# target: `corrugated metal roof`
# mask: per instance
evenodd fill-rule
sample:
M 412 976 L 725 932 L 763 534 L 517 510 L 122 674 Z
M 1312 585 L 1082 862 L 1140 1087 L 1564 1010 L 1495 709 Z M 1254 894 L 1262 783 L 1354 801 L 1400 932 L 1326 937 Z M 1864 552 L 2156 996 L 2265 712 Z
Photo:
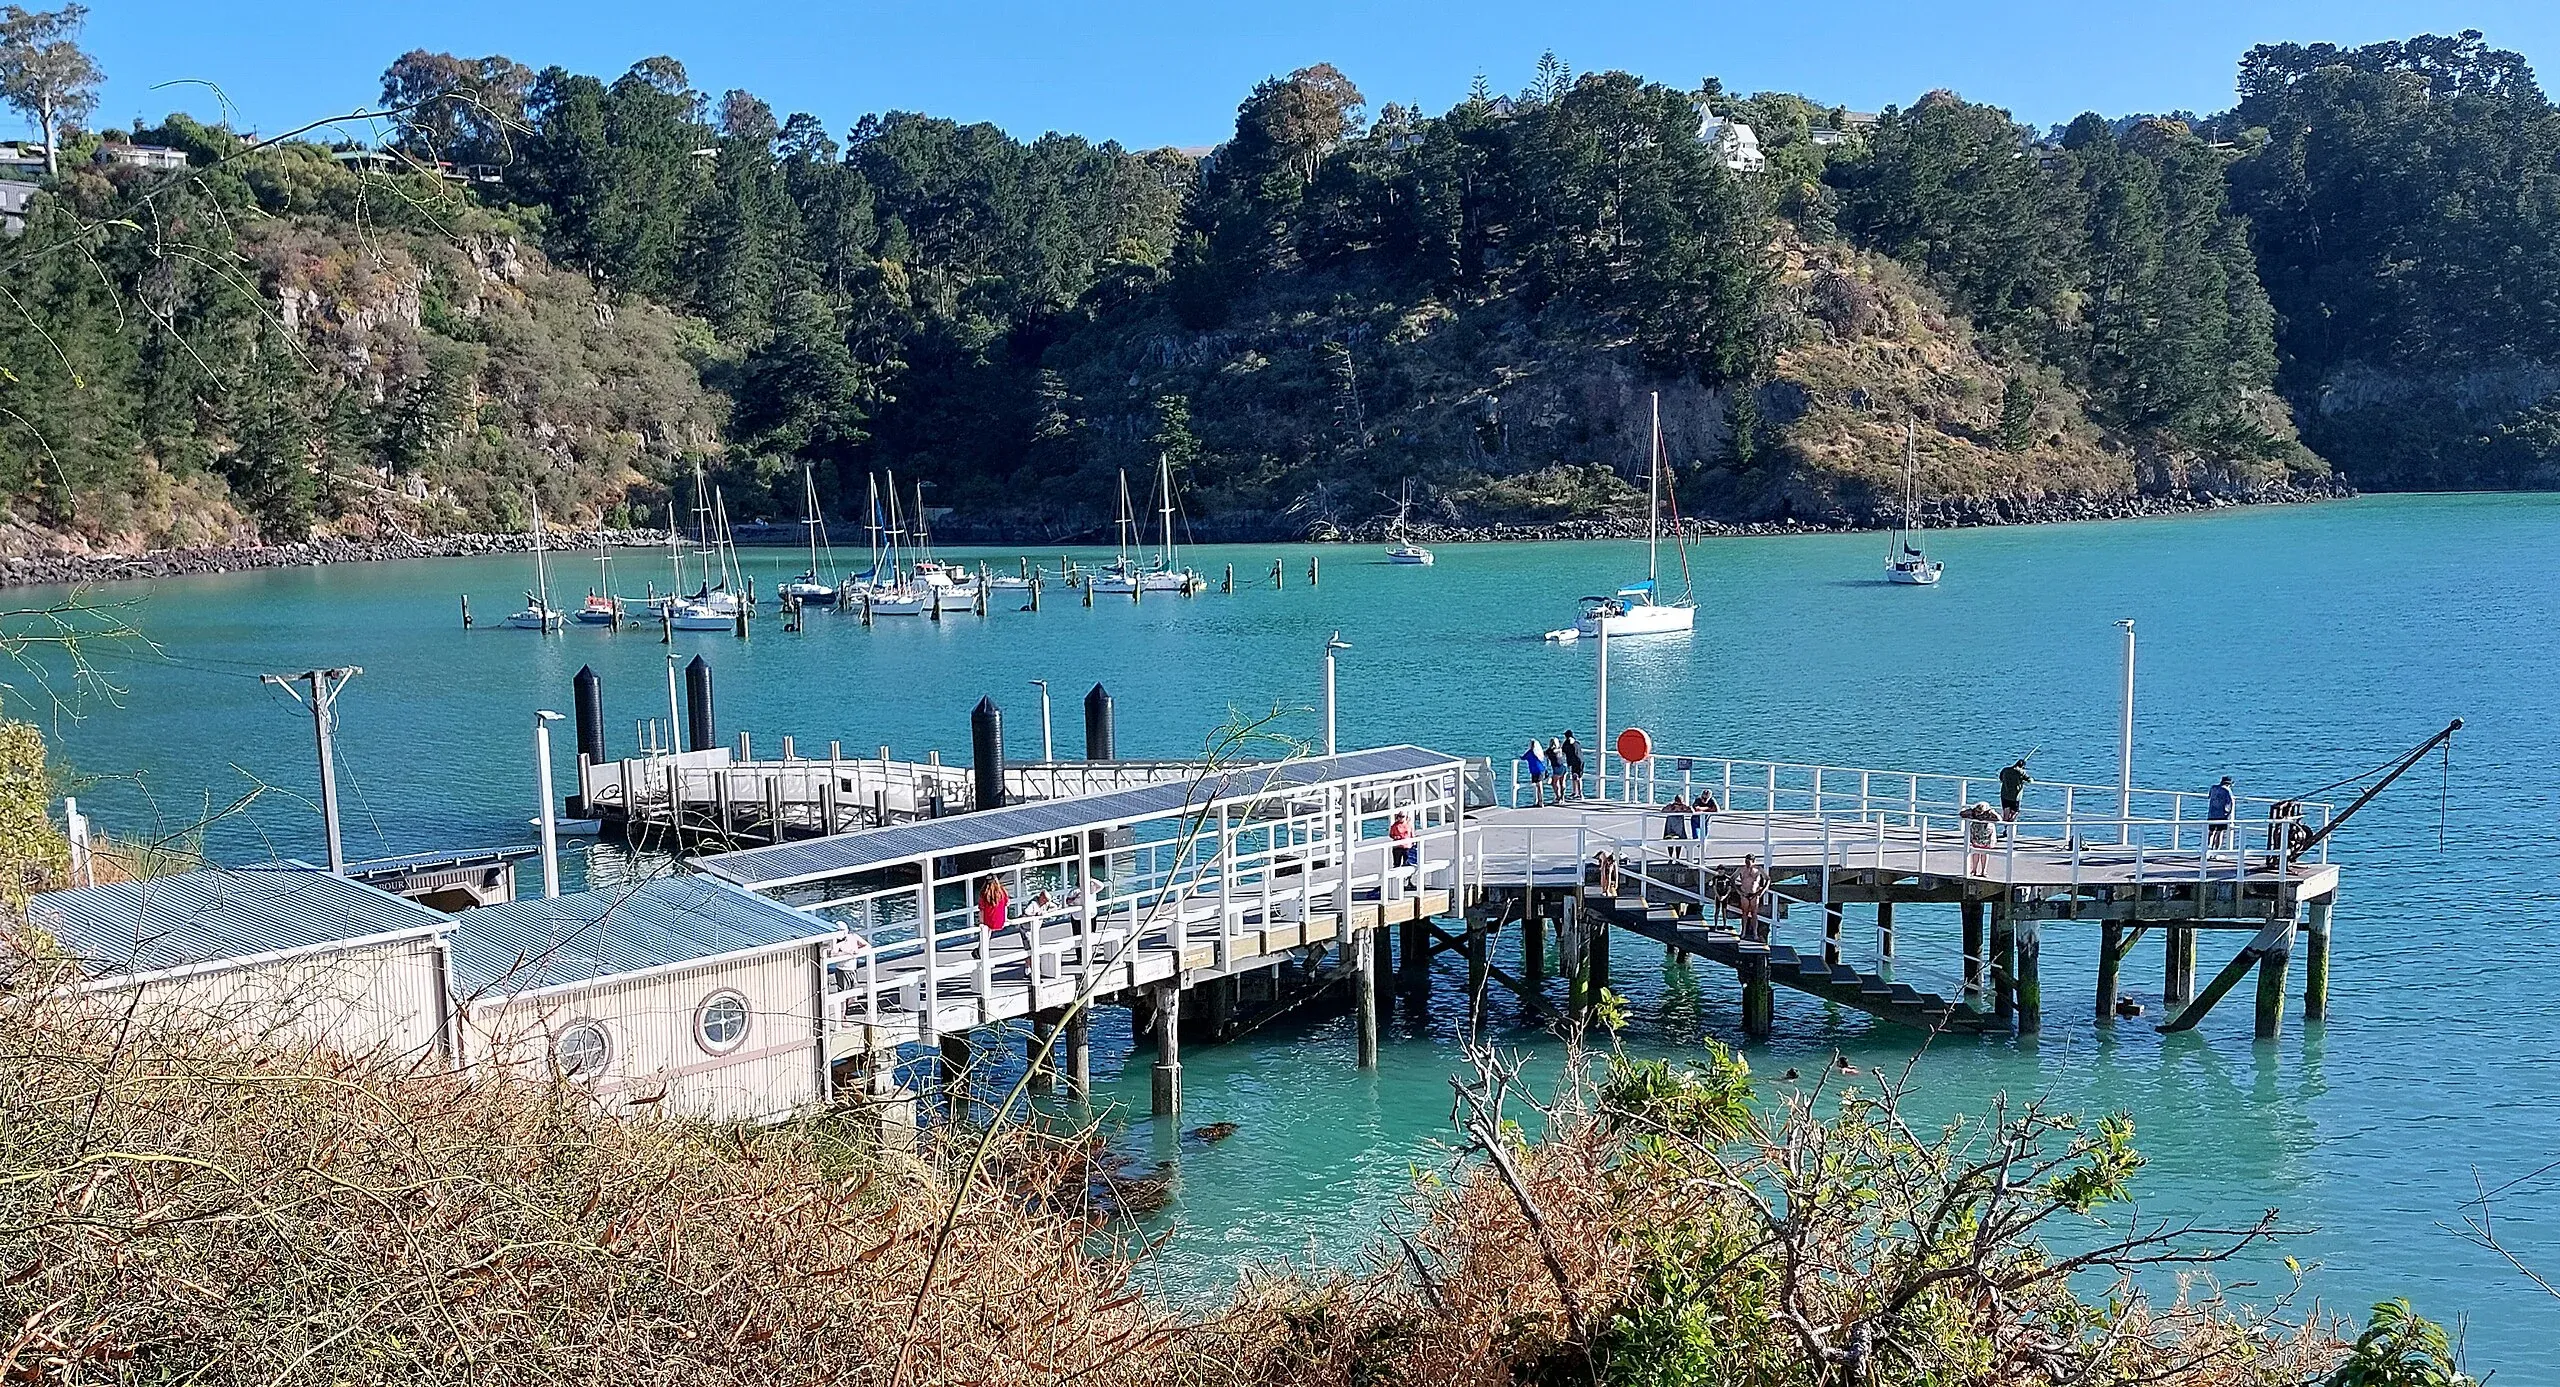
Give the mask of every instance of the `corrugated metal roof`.
M 951 853 L 1049 837 L 1092 826 L 1141 819 L 1223 799 L 1255 798 L 1269 792 L 1459 764 L 1459 758 L 1408 745 L 1296 761 L 1239 766 L 1202 781 L 1178 781 L 1067 799 L 1034 801 L 998 809 L 721 854 L 698 860 L 696 867 L 750 889 L 767 889 Z
M 448 922 L 442 913 L 390 893 L 300 864 L 212 869 L 37 894 L 29 904 L 29 920 L 49 932 L 93 976 L 151 974 L 243 958 L 316 949 L 349 940 L 434 931 Z
M 448 936 L 456 987 L 461 998 L 512 994 L 739 953 L 766 946 L 833 935 L 833 923 L 751 895 L 720 882 L 689 875 L 654 879 L 633 885 L 468 909 L 454 916 Z
M 349 875 L 361 878 L 379 874 L 387 875 L 440 867 L 505 863 L 536 857 L 540 850 L 538 845 L 527 844 L 468 850 L 426 851 L 350 862 L 345 865 Z

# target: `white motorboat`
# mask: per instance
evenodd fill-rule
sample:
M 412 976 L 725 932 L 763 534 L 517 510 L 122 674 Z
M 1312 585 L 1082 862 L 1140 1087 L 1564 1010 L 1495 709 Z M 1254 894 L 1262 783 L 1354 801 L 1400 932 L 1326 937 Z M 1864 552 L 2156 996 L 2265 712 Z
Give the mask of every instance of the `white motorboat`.
M 672 630 L 732 632 L 736 629 L 740 614 L 734 605 L 725 610 L 710 603 L 695 599 L 684 599 L 670 603 L 666 620 Z
M 517 629 L 531 629 L 546 633 L 561 630 L 565 619 L 563 613 L 551 605 L 548 586 L 546 535 L 537 497 L 529 490 L 527 496 L 531 504 L 533 548 L 536 571 L 537 587 L 526 592 L 526 607 L 504 618 L 506 626 Z
M 1890 534 L 1885 570 L 1887 583 L 1903 585 L 1934 585 L 1940 580 L 1944 565 L 1929 559 L 1921 539 L 1916 507 L 1916 422 L 1907 422 L 1903 497 L 1901 511 Z
M 1389 564 L 1408 566 L 1433 566 L 1435 557 L 1430 549 L 1413 542 L 1407 528 L 1407 518 L 1410 500 L 1410 481 L 1405 484 L 1398 512 L 1389 537 L 1396 542 L 1386 551 Z
M 1658 556 L 1663 501 L 1666 489 L 1663 476 L 1663 449 L 1659 419 L 1659 393 L 1653 395 L 1648 502 L 1648 573 L 1645 579 L 1624 584 L 1613 595 L 1584 598 L 1584 609 L 1575 626 L 1580 635 L 1619 637 L 1685 633 L 1694 629 L 1695 602 L 1688 576 L 1684 545 L 1679 549 L 1684 587 L 1679 597 L 1665 601 L 1661 595 Z

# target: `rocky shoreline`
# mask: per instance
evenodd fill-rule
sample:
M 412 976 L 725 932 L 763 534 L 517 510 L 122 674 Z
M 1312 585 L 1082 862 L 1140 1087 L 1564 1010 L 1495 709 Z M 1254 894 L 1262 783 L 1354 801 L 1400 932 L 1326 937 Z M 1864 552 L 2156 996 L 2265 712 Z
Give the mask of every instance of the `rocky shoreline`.
M 531 538 L 522 534 L 460 534 L 370 541 L 326 539 L 280 545 L 174 549 L 141 554 L 64 554 L 0 558 L 0 587 L 90 584 L 300 566 L 407 559 L 467 557 L 531 552 Z M 2302 503 L 2353 496 L 2354 488 L 2335 481 L 2311 487 L 2278 484 L 2238 494 L 2211 492 L 2102 496 L 1940 498 L 1923 507 L 1922 520 L 1932 528 L 2062 523 L 2172 516 L 2258 505 Z M 1413 539 L 1434 544 L 1643 538 L 1647 526 L 1639 519 L 1591 518 L 1558 521 L 1467 526 L 1420 524 L 1409 527 Z M 1753 522 L 1683 521 L 1679 529 L 1692 537 L 1772 536 L 1870 531 L 1884 527 L 1881 518 L 1842 516 Z M 1375 543 L 1386 539 L 1389 522 L 1381 518 L 1346 527 L 1320 523 L 1300 533 L 1203 531 L 1203 542 L 1298 543 Z M 667 534 L 656 530 L 588 530 L 554 536 L 553 550 L 664 546 Z M 1019 533 L 951 525 L 953 543 L 1056 547 L 1054 535 L 1025 540 Z M 743 540 L 784 539 L 797 535 L 797 526 L 739 527 Z
M 277 545 L 250 545 L 164 550 L 140 554 L 63 554 L 0 558 L 0 586 L 77 585 L 290 567 L 406 559 L 449 558 L 532 552 L 532 539 L 528 534 L 461 534 L 421 538 L 408 536 L 372 541 L 325 539 Z M 661 530 L 587 530 L 554 535 L 553 551 L 639 546 L 663 546 L 668 536 Z

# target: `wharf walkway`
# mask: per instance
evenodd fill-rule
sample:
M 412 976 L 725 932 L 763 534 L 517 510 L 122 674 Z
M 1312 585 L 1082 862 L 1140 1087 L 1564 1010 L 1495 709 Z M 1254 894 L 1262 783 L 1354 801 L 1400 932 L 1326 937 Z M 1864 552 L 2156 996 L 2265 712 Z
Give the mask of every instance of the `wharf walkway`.
M 2331 907 L 2340 877 L 2322 842 L 2298 860 L 2290 845 L 2330 821 L 2329 805 L 2241 798 L 2227 821 L 2212 820 L 2202 793 L 2062 784 L 2032 785 L 2014 822 L 1983 824 L 1964 815 L 1988 779 L 1687 756 L 1676 785 L 1649 768 L 1617 776 L 1595 798 L 1522 803 L 1480 811 L 1474 818 L 1471 881 L 1531 920 L 1557 903 L 1735 969 L 1745 988 L 1745 1029 L 1767 1034 L 1770 985 L 1789 986 L 1924 1029 L 2041 1028 L 2040 937 L 2047 922 L 2086 922 L 2102 934 L 2095 1012 L 2103 1019 L 2117 1013 L 2121 963 L 2150 928 L 2165 935 L 2167 1030 L 2192 1028 L 2251 966 L 2261 969 L 2259 1033 L 2272 1036 L 2279 1023 L 2284 971 L 2300 928 L 2309 935 L 2306 1012 L 2324 1015 Z M 1960 1001 L 1896 981 L 1895 906 L 1954 903 L 1963 915 Z M 2214 930 L 2247 931 L 2252 938 L 2201 994 L 2193 986 L 2197 933 Z M 1820 912 L 1821 952 L 1772 943 L 1768 927 L 1802 906 Z M 1852 905 L 1874 909 L 1876 946 L 1867 967 L 1849 962 L 1843 910 Z M 1752 858 L 1767 881 L 1757 931 L 1745 931 L 1735 884 Z M 1703 793 L 1718 807 L 1671 818 L 1662 807 L 1674 794 L 1691 804 Z M 1599 863 L 1615 864 L 1605 890 Z

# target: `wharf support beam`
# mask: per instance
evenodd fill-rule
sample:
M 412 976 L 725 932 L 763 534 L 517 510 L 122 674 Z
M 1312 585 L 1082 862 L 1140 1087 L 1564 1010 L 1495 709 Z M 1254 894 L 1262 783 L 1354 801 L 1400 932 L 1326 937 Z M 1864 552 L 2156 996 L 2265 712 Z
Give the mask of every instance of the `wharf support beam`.
M 2331 900 L 2324 898 L 2309 903 L 2304 933 L 2305 952 L 2305 988 L 2303 1014 L 2306 1022 L 2325 1022 L 2327 1014 L 2331 940 Z
M 2257 1033 L 2260 1039 L 2274 1038 L 2280 1029 L 2284 977 L 2296 930 L 2296 923 L 2290 917 L 2273 921 L 2241 949 L 2195 1000 L 2161 1028 L 2165 1034 L 2191 1030 L 2256 966 L 2261 972 Z M 2270 985 L 2274 990 L 2271 1002 L 2269 996 Z

